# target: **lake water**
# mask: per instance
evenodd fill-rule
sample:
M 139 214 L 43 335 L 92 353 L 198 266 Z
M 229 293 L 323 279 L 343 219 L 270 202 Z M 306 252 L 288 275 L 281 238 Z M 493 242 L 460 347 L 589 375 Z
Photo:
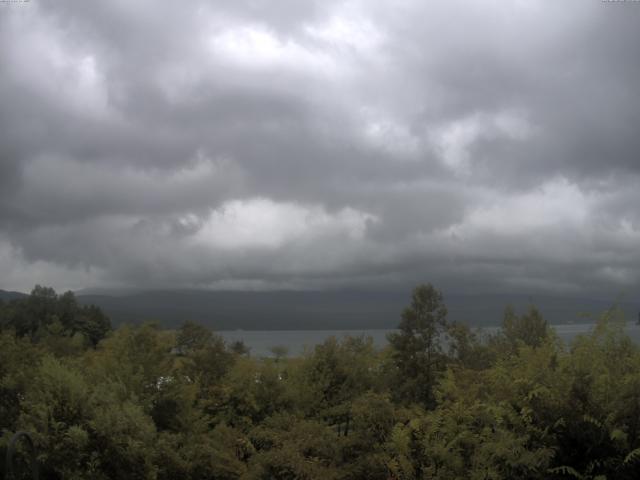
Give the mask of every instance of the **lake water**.
M 386 329 L 370 330 L 297 330 L 263 331 L 217 331 L 228 342 L 241 340 L 249 347 L 252 356 L 272 356 L 270 349 L 275 346 L 283 346 L 287 348 L 289 355 L 294 356 L 303 353 L 306 348 L 311 348 L 325 341 L 329 337 L 334 336 L 339 339 L 345 336 L 358 336 L 363 335 L 370 336 L 377 347 L 383 347 L 387 345 L 386 335 L 394 330 Z M 593 328 L 593 324 L 564 324 L 552 326 L 560 338 L 566 342 L 570 341 L 578 335 L 587 333 Z M 640 343 L 640 325 L 630 324 L 625 328 L 628 334 L 635 342 Z M 498 327 L 488 327 L 481 330 L 488 333 L 495 332 Z

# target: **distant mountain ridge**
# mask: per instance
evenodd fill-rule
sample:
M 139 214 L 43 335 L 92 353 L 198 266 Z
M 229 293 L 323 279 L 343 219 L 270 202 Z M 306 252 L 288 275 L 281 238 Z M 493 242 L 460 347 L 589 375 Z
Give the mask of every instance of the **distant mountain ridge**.
M 155 320 L 165 326 L 176 326 L 187 320 L 196 321 L 217 330 L 302 330 L 385 329 L 397 327 L 402 310 L 409 304 L 410 292 L 334 291 L 273 291 L 265 292 L 243 291 L 165 290 L 118 292 L 114 295 L 76 293 L 80 302 L 99 305 L 115 324 Z M 595 317 L 613 306 L 616 300 L 524 295 L 448 295 L 444 292 L 444 299 L 449 311 L 448 319 L 462 321 L 476 327 L 501 324 L 504 308 L 509 304 L 521 313 L 532 303 L 538 307 L 549 323 L 557 324 L 593 322 Z M 624 311 L 629 322 L 636 322 L 640 308 L 640 301 L 622 301 L 617 304 Z
M 219 291 L 197 290 L 119 290 L 82 290 L 75 292 L 80 304 L 96 304 L 109 316 L 114 325 L 125 323 L 139 323 L 150 320 L 167 327 L 175 327 L 187 320 L 196 321 L 216 330 L 322 330 L 387 329 L 397 327 L 402 310 L 409 304 L 410 292 L 338 291 Z M 448 295 L 444 291 L 444 299 L 449 312 L 448 319 L 462 321 L 474 327 L 500 325 L 505 307 L 509 304 L 521 313 L 532 303 L 538 307 L 549 323 L 558 324 L 592 322 L 595 317 L 615 304 L 616 300 L 526 295 L 466 295 L 454 294 Z M 640 309 L 640 301 L 622 301 L 617 303 L 624 311 L 629 322 L 636 323 Z M 0 299 L 6 301 L 28 297 L 26 293 L 0 290 Z
M 28 294 L 20 292 L 14 291 L 10 291 L 0 290 L 0 299 L 6 301 L 8 301 L 16 299 L 24 298 L 28 296 Z

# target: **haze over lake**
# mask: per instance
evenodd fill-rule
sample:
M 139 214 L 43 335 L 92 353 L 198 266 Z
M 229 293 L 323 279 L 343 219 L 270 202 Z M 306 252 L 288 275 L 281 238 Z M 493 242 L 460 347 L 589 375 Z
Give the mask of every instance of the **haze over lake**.
M 272 347 L 285 346 L 289 355 L 296 356 L 310 350 L 330 337 L 340 339 L 346 336 L 366 336 L 371 337 L 376 347 L 381 348 L 388 346 L 387 334 L 398 330 L 386 329 L 378 329 L 374 330 L 308 330 L 302 331 L 282 330 L 260 331 L 223 331 L 217 332 L 229 343 L 242 340 L 250 350 L 250 354 L 258 357 L 267 356 L 273 356 Z M 579 335 L 588 333 L 593 329 L 593 324 L 559 324 L 552 326 L 559 338 L 568 343 Z M 636 343 L 640 343 L 640 325 L 627 323 L 625 331 Z M 485 327 L 481 332 L 492 333 L 497 331 L 498 327 Z

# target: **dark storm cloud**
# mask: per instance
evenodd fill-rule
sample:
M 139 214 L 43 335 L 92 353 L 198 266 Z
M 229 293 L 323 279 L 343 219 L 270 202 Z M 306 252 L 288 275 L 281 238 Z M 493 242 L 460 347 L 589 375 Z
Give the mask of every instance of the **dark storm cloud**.
M 631 290 L 640 284 L 640 199 L 637 186 L 640 179 L 640 98 L 637 94 L 640 66 L 636 60 L 640 6 L 595 2 L 486 2 L 277 2 L 195 2 L 188 5 L 151 2 L 34 2 L 2 5 L 0 38 L 6 47 L 0 54 L 0 267 L 5 273 L 1 287 L 26 288 L 38 281 L 73 287 L 100 285 L 316 288 L 330 286 L 405 285 L 428 279 L 451 289 L 550 290 Z

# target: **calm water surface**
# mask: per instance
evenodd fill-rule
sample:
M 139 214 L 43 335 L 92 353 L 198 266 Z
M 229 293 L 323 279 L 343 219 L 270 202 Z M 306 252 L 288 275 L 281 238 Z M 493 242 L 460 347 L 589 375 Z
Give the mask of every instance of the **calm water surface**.
M 297 330 L 275 331 L 218 331 L 227 342 L 242 340 L 251 350 L 251 356 L 272 356 L 270 349 L 275 346 L 283 346 L 287 348 L 289 355 L 295 356 L 304 352 L 305 348 L 311 348 L 325 341 L 329 337 L 334 336 L 339 339 L 345 336 L 357 336 L 364 335 L 372 337 L 374 344 L 378 347 L 383 347 L 387 345 L 386 335 L 391 332 L 396 331 L 391 329 L 387 330 L 381 329 L 377 330 Z M 588 333 L 593 328 L 593 324 L 560 324 L 562 325 L 552 325 L 559 337 L 566 341 L 570 341 L 578 335 Z M 630 324 L 626 328 L 627 333 L 635 341 L 640 343 L 640 325 Z M 498 327 L 488 327 L 481 330 L 488 333 L 495 332 Z

